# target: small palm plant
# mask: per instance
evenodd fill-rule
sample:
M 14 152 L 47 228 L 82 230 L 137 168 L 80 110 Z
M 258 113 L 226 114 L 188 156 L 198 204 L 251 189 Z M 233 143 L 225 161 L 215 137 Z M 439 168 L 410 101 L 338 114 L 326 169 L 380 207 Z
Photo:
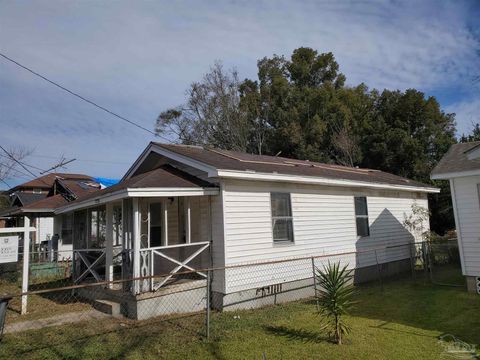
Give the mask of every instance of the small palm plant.
M 340 262 L 332 264 L 330 262 L 321 269 L 316 268 L 315 278 L 317 291 L 316 293 L 318 309 L 319 313 L 324 319 L 323 329 L 327 330 L 337 344 L 342 344 L 342 337 L 350 332 L 350 329 L 344 320 L 344 316 L 353 305 L 352 297 L 354 293 L 354 289 L 352 280 L 353 276 L 353 270 L 349 270 L 347 265 L 340 267 Z

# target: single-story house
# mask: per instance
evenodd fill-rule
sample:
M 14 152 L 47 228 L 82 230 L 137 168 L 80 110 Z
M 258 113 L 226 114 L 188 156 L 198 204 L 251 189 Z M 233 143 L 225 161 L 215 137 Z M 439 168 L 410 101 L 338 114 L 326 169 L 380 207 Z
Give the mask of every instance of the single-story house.
M 95 266 L 103 262 L 106 280 L 153 276 L 149 281 L 133 281 L 127 289 L 109 289 L 131 293 L 126 315 L 136 318 L 154 316 L 151 303 L 147 305 L 148 295 L 171 285 L 176 273 L 181 270 L 196 270 L 201 280 L 206 275 L 201 269 L 213 267 L 212 292 L 214 306 L 221 309 L 256 306 L 268 300 L 255 299 L 256 295 L 277 289 L 286 291 L 306 283 L 312 287 L 312 261 L 285 264 L 278 260 L 349 252 L 353 254 L 349 260 L 350 266 L 357 268 L 357 281 L 364 281 L 377 276 L 375 255 L 355 256 L 355 252 L 379 247 L 377 257 L 385 272 L 410 271 L 410 247 L 404 245 L 423 240 L 403 226 L 405 218 L 412 214 L 412 206 L 428 207 L 427 194 L 440 191 L 428 185 L 377 170 L 355 168 L 270 156 L 256 155 L 196 146 L 163 144 L 151 142 L 117 184 L 75 200 L 56 210 L 56 215 L 70 218 L 61 233 L 73 234 L 74 261 L 78 268 L 74 279 L 77 284 L 90 276 L 103 281 L 103 272 Z M 274 261 L 269 265 L 244 268 L 231 266 L 258 262 Z M 170 311 L 180 311 L 180 302 L 170 301 L 179 307 Z M 389 251 L 384 246 L 393 246 Z M 204 297 L 204 289 L 199 296 Z
M 61 226 L 58 222 L 61 218 L 55 224 L 54 217 L 54 210 L 84 195 L 100 189 L 101 185 L 95 181 L 91 176 L 80 174 L 56 173 L 50 173 L 35 179 L 16 186 L 8 191 L 11 206 L 1 211 L 0 216 L 6 220 L 5 227 L 12 227 L 23 226 L 25 216 L 29 217 L 30 223 L 36 230 L 32 235 L 31 240 L 32 244 L 31 251 L 36 252 L 48 249 L 58 253 L 58 259 L 71 257 L 72 245 L 71 237 L 63 236 L 57 243 L 55 233 L 59 239 L 59 233 Z
M 463 275 L 466 277 L 468 290 L 472 292 L 476 292 L 480 293 L 480 141 L 473 142 L 454 144 L 444 156 L 433 170 L 431 174 L 431 179 L 442 180 L 449 180 L 459 248 Z

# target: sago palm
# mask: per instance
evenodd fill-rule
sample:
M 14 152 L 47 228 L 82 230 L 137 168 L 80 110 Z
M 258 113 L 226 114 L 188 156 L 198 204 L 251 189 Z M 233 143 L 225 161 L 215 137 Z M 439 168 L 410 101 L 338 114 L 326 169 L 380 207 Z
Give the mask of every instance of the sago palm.
M 324 321 L 322 328 L 327 330 L 337 344 L 342 344 L 342 338 L 344 334 L 348 334 L 350 330 L 344 319 L 344 314 L 345 316 L 354 303 L 352 299 L 354 294 L 353 280 L 353 270 L 349 270 L 347 265 L 341 267 L 339 263 L 330 264 L 330 262 L 321 269 L 316 269 L 315 277 L 317 290 L 316 293 L 318 310 Z

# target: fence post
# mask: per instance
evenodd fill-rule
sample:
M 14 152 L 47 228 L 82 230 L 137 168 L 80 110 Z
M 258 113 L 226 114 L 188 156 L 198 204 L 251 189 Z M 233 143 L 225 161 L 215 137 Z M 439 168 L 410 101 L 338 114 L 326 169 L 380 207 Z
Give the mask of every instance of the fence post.
M 415 267 L 415 258 L 414 254 L 415 250 L 415 243 L 414 243 L 410 245 L 410 259 L 411 267 L 412 279 L 416 280 Z
M 374 253 L 375 251 L 375 255 L 377 270 L 382 291 L 384 290 L 383 281 L 382 273 L 380 265 L 378 259 L 377 251 L 375 248 Z
M 206 295 L 206 324 L 205 322 L 206 330 L 206 336 L 207 340 L 209 340 L 210 334 L 210 310 L 211 306 L 210 302 L 211 292 L 211 274 L 210 270 L 207 270 L 207 274 Z
M 315 268 L 314 258 L 313 255 L 311 259 L 312 265 L 312 270 L 314 286 L 314 297 L 315 295 L 316 307 L 318 311 L 318 306 L 317 289 L 316 279 Z
M 23 245 L 23 261 L 22 284 L 22 293 L 28 292 L 29 284 L 29 272 L 30 250 L 30 220 L 29 216 L 24 216 L 24 233 L 23 238 L 24 236 Z M 21 314 L 23 315 L 27 313 L 28 295 L 22 295 L 21 300 Z

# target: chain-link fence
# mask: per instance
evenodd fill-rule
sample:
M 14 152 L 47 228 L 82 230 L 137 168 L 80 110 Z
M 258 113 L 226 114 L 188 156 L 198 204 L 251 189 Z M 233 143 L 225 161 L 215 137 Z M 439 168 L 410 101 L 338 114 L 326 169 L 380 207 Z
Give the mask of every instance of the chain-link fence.
M 29 288 L 27 293 L 21 293 L 22 263 L 2 265 L 0 271 L 0 326 L 4 319 L 3 337 L 11 339 L 7 343 L 16 345 L 8 349 L 10 355 L 22 356 L 34 350 L 47 358 L 52 345 L 65 358 L 74 353 L 78 356 L 83 351 L 93 351 L 100 359 L 103 353 L 102 342 L 113 343 L 120 358 L 121 352 L 141 342 L 158 341 L 170 341 L 177 336 L 207 338 L 221 325 L 222 317 L 216 315 L 223 311 L 235 311 L 285 303 L 314 297 L 315 291 L 314 272 L 330 262 L 348 265 L 353 271 L 354 284 L 374 284 L 378 291 L 382 291 L 384 284 L 398 278 L 419 280 L 441 285 L 463 285 L 458 248 L 455 240 L 440 242 L 428 242 L 391 246 L 306 257 L 240 264 L 223 267 L 139 277 L 114 276 L 112 281 L 100 280 L 90 273 L 79 281 L 74 281 L 75 264 L 69 252 L 44 255 L 37 253 L 30 254 Z M 22 301 L 27 301 L 27 314 L 21 314 Z M 103 275 L 104 269 L 98 269 L 98 274 Z

